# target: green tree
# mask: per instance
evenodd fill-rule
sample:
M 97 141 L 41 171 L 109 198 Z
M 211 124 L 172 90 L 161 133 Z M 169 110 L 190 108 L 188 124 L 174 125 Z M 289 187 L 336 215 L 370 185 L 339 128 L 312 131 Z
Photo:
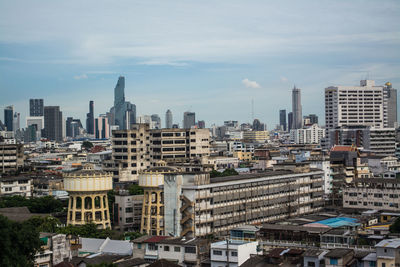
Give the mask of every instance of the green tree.
M 58 228 L 58 232 L 61 233 L 68 235 L 70 234 L 72 235 L 84 237 L 89 238 L 103 238 L 112 237 L 113 235 L 113 231 L 109 229 L 97 229 L 97 226 L 93 223 L 88 223 L 90 224 L 86 224 L 77 226 L 69 225 L 65 227 L 61 228 Z
M 34 262 L 34 256 L 40 249 L 40 244 L 39 233 L 36 228 L 32 223 L 28 222 L 20 223 L 11 221 L 7 218 L 1 215 L 0 216 L 0 231 L 1 235 L 0 242 L 1 253 L 0 260 L 0 266 L 33 266 Z
M 57 232 L 60 225 L 61 225 L 60 221 L 56 218 L 52 216 L 41 217 L 39 216 L 34 216 L 28 220 L 28 223 L 32 224 L 37 230 L 38 232 L 42 232 L 55 233 Z
M 391 226 L 390 224 L 389 231 L 392 233 L 400 233 L 400 217 L 396 219 L 395 221 Z
M 89 150 L 93 147 L 93 143 L 89 141 L 84 141 L 82 144 L 82 149 Z
M 0 198 L 0 208 L 13 207 L 22 207 L 27 206 L 31 213 L 48 213 L 59 212 L 63 210 L 66 205 L 62 200 L 56 199 L 52 196 L 48 196 L 37 198 L 26 198 L 22 196 L 7 196 Z
M 133 240 L 140 237 L 146 235 L 139 232 L 125 232 L 124 235 L 125 239 L 132 240 Z
M 128 188 L 129 194 L 132 195 L 143 195 L 143 191 L 144 192 L 142 187 L 136 184 L 131 184 Z

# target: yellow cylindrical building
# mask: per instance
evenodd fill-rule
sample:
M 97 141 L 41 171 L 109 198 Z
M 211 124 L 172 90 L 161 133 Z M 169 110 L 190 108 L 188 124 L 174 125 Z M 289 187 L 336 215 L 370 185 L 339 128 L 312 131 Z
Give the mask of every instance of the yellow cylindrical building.
M 99 229 L 111 228 L 107 194 L 107 191 L 113 190 L 112 183 L 112 174 L 106 172 L 95 170 L 90 167 L 86 166 L 81 170 L 64 174 L 64 190 L 69 193 L 69 199 L 67 221 L 67 225 L 82 225 L 88 223 L 95 223 Z

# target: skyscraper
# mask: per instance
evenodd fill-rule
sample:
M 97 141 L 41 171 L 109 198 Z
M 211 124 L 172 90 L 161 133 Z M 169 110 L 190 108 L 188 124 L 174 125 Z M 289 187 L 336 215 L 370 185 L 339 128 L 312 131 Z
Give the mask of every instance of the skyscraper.
M 288 131 L 292 130 L 293 128 L 293 112 L 289 112 L 288 115 Z
M 107 116 L 104 113 L 97 118 L 95 120 L 95 138 L 98 139 L 108 139 L 110 130 L 109 129 L 109 125 Z
M 20 128 L 20 113 L 16 112 L 14 113 L 13 122 L 13 131 L 15 132 L 19 130 Z
M 89 104 L 89 113 L 87 113 L 86 124 L 86 130 L 88 134 L 94 134 L 94 101 L 90 101 Z
M 131 124 L 136 123 L 136 106 L 129 102 L 125 101 L 125 96 L 124 92 L 125 86 L 125 78 L 122 76 L 120 76 L 116 85 L 114 92 L 114 107 L 110 110 L 114 115 L 112 124 L 119 126 L 119 129 L 129 129 Z
M 157 129 L 161 129 L 161 120 L 158 114 L 152 114 L 151 116 L 151 120 L 154 124 L 154 128 Z
M 302 122 L 303 118 L 302 115 L 301 96 L 301 92 L 299 88 L 298 87 L 297 89 L 295 85 L 292 91 L 292 103 L 293 123 L 293 129 L 298 129 L 302 128 Z
M 197 124 L 198 124 L 198 128 L 200 129 L 204 129 L 205 127 L 205 121 L 203 120 L 199 120 Z
M 44 137 L 45 137 L 50 140 L 57 141 L 62 141 L 63 137 L 63 133 L 62 132 L 63 128 L 62 113 L 60 110 L 59 106 L 45 106 L 44 109 Z
M 168 109 L 166 112 L 165 117 L 165 128 L 172 128 L 173 122 L 172 112 Z
M 13 106 L 7 106 L 4 110 L 4 123 L 7 129 L 7 131 L 13 131 L 13 114 L 14 116 Z
M 43 116 L 44 112 L 44 104 L 43 99 L 30 99 L 30 116 L 32 117 Z
M 196 113 L 187 111 L 188 112 L 184 112 L 183 123 L 183 128 L 185 129 L 189 129 L 193 126 L 195 126 L 195 114 Z
M 286 110 L 284 109 L 285 110 L 280 110 L 279 113 L 279 124 L 283 130 L 284 131 L 288 130 L 287 129 L 286 116 Z

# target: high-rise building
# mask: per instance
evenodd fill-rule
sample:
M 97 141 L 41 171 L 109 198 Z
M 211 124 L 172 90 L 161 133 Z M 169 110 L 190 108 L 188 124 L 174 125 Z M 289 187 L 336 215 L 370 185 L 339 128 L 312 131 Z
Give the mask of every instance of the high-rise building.
M 26 142 L 32 142 L 38 140 L 42 137 L 42 131 L 44 127 L 44 117 L 42 116 L 38 116 L 36 117 L 27 117 L 26 120 L 26 125 L 28 129 L 27 129 L 29 132 L 27 137 L 28 141 Z M 35 134 L 32 132 L 35 131 Z M 33 136 L 35 135 L 36 137 Z
M 302 128 L 302 115 L 301 96 L 301 92 L 299 88 L 295 88 L 297 87 L 295 85 L 292 91 L 292 103 L 293 123 L 293 129 L 298 129 Z
M 318 116 L 315 114 L 310 114 L 306 116 L 304 116 L 303 121 L 303 125 L 308 126 L 315 124 L 318 124 Z
M 382 128 L 388 124 L 387 120 L 389 116 L 385 115 L 385 109 L 387 114 L 388 110 L 386 104 L 390 102 L 392 107 L 394 100 L 392 99 L 389 101 L 385 101 L 384 86 L 375 86 L 375 82 L 372 80 L 362 80 L 359 86 L 333 86 L 325 88 L 325 121 L 327 130 L 334 129 L 337 127 L 346 126 L 373 126 L 378 128 Z
M 89 113 L 87 113 L 86 124 L 86 130 L 88 134 L 94 134 L 94 101 L 90 101 L 89 104 Z
M 63 137 L 63 126 L 62 113 L 60 110 L 59 106 L 45 106 L 44 109 L 44 137 L 45 137 L 50 140 L 58 141 L 62 141 Z
M 30 99 L 30 115 L 31 117 L 44 116 L 44 103 L 43 99 Z
M 169 109 L 166 111 L 165 120 L 165 128 L 172 128 L 173 122 L 173 118 L 172 113 Z
M 116 85 L 114 92 L 114 107 L 109 111 L 114 114 L 113 118 L 112 125 L 116 125 L 119 126 L 119 129 L 129 129 L 131 124 L 136 123 L 136 106 L 129 102 L 125 101 L 125 96 L 124 92 L 125 88 L 125 78 L 122 76 L 120 76 Z
M 19 130 L 20 128 L 20 113 L 16 112 L 15 111 L 13 118 L 13 131 L 15 132 Z
M 152 114 L 151 117 L 151 121 L 152 121 L 154 125 L 154 129 L 161 129 L 161 120 L 158 114 Z
M 7 131 L 13 131 L 13 114 L 14 116 L 13 106 L 7 106 L 4 110 L 4 123 L 7 129 Z
M 289 112 L 288 115 L 288 131 L 292 130 L 293 128 L 293 112 Z
M 108 119 L 106 115 L 102 114 L 97 118 L 95 120 L 95 138 L 98 139 L 108 139 L 109 137 L 109 132 L 110 134 Z
M 384 127 L 392 128 L 397 126 L 397 89 L 392 88 L 392 84 L 388 81 L 383 89 L 384 97 Z
M 204 129 L 205 127 L 205 121 L 204 120 L 200 120 L 200 122 L 199 120 L 197 124 L 199 129 Z
M 285 131 L 287 130 L 286 115 L 286 110 L 284 109 L 285 110 L 280 110 L 279 113 L 279 124 L 282 130 Z
M 185 129 L 189 129 L 193 126 L 195 126 L 195 114 L 196 113 L 187 111 L 188 112 L 184 112 L 183 123 L 183 128 Z

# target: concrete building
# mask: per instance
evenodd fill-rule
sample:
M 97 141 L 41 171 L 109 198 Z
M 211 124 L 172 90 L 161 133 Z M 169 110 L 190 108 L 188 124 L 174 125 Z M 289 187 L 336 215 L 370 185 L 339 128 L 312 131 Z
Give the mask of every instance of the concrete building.
M 286 110 L 284 109 L 285 110 L 280 110 L 279 113 L 279 124 L 282 130 L 286 132 L 287 128 L 286 117 Z
M 383 240 L 380 242 L 375 246 L 376 250 L 376 266 L 380 267 L 399 266 L 400 264 L 400 255 L 399 257 L 400 249 L 400 239 L 396 238 L 397 239 L 387 239 Z
M 315 114 L 310 114 L 308 115 L 303 117 L 303 125 L 308 126 L 310 126 L 314 124 L 318 124 L 318 116 Z
M 289 112 L 288 115 L 288 131 L 291 131 L 289 130 L 294 129 L 293 122 L 293 112 Z
M 362 149 L 371 151 L 375 154 L 379 156 L 395 156 L 396 150 L 396 130 L 393 128 L 380 128 L 365 126 L 344 126 L 339 128 L 330 130 L 329 134 L 330 146 L 338 145 L 355 146 Z
M 32 178 L 24 176 L 17 176 L 15 177 L 6 177 L 0 178 L 0 196 L 15 196 L 15 195 L 27 197 L 31 197 L 32 195 Z
M 302 126 L 303 119 L 302 114 L 301 95 L 301 90 L 295 86 L 294 87 L 292 91 L 292 104 L 293 124 L 293 129 L 301 129 L 303 125 Z
M 343 188 L 343 207 L 359 209 L 370 209 L 392 211 L 399 211 L 400 203 L 399 191 L 400 189 L 400 183 L 399 179 L 391 178 L 366 178 L 356 180 Z
M 7 131 L 13 131 L 13 120 L 14 110 L 13 106 L 7 106 L 4 110 L 4 123 L 7 129 Z
M 86 166 L 81 170 L 64 174 L 64 190 L 68 192 L 70 197 L 69 198 L 67 220 L 67 225 L 82 225 L 88 223 L 95 223 L 99 229 L 111 228 L 111 225 L 109 212 L 107 192 L 113 189 L 112 182 L 112 178 L 111 174 L 105 172 L 93 170 L 90 166 Z
M 172 113 L 169 109 L 166 111 L 165 118 L 165 128 L 170 129 L 168 128 L 172 128 L 173 122 L 173 117 Z
M 223 267 L 227 266 L 238 267 L 242 265 L 246 261 L 250 258 L 250 255 L 257 255 L 257 249 L 258 243 L 257 241 L 251 242 L 247 242 L 231 240 L 225 240 L 217 242 L 211 244 L 210 258 L 211 262 L 211 267 Z
M 19 129 L 20 131 L 20 113 L 16 112 L 15 111 L 13 118 L 13 130 L 15 134 Z
M 187 111 L 188 112 L 184 112 L 183 119 L 183 127 L 184 129 L 188 129 L 192 128 L 196 123 L 195 114 L 196 113 Z
M 23 167 L 24 163 L 24 149 L 22 144 L 0 142 L 0 173 L 4 173 L 15 172 Z
M 44 117 L 42 116 L 34 116 L 36 117 L 29 116 L 31 117 L 26 117 L 26 123 L 27 127 L 31 127 L 30 126 L 34 127 L 35 131 L 36 140 L 40 140 L 42 131 L 44 128 Z
M 397 106 L 397 95 L 391 85 L 381 86 L 375 86 L 374 80 L 361 80 L 360 86 L 333 86 L 325 88 L 325 121 L 327 129 L 333 129 L 337 127 L 348 126 L 373 126 L 377 128 L 390 127 L 394 127 L 394 120 L 397 120 Z
M 44 115 L 44 103 L 43 99 L 30 99 L 29 104 L 30 102 L 30 111 L 29 116 L 34 117 L 43 117 Z
M 155 234 L 147 231 L 146 225 L 158 225 L 158 235 L 167 235 L 193 237 L 204 236 L 211 234 L 226 234 L 233 228 L 247 224 L 258 224 L 283 219 L 289 216 L 296 216 L 315 212 L 320 210 L 323 205 L 323 171 L 309 168 L 309 164 L 294 164 L 284 165 L 276 164 L 274 170 L 263 173 L 234 176 L 211 178 L 208 173 L 189 173 L 175 172 L 171 169 L 160 172 L 157 168 L 148 170 L 139 176 L 139 184 L 144 187 L 152 187 L 155 191 L 144 197 L 144 208 L 142 220 L 143 226 L 141 230 L 144 233 Z
M 86 129 L 87 133 L 91 135 L 95 134 L 94 129 L 94 101 L 90 101 L 89 104 L 89 113 L 87 113 L 86 118 Z
M 139 232 L 141 225 L 142 211 L 143 199 L 143 195 L 137 195 L 119 194 L 115 196 L 114 211 L 114 227 L 118 226 L 121 231 L 132 231 Z
M 44 109 L 44 137 L 52 141 L 55 141 L 59 142 L 63 140 L 63 124 L 62 113 L 60 110 L 59 106 L 45 106 Z
M 290 140 L 296 144 L 320 144 L 321 140 L 326 137 L 325 136 L 325 129 L 318 126 L 318 124 L 312 124 L 314 125 L 305 128 L 297 129 L 292 129 L 290 132 Z
M 151 120 L 154 124 L 154 129 L 159 129 L 163 128 L 161 126 L 161 120 L 158 114 L 152 114 L 151 116 Z
M 256 131 L 252 130 L 254 131 L 244 131 L 243 134 L 243 138 L 244 142 L 257 143 L 263 143 L 267 142 L 270 138 L 269 135 L 269 131 Z
M 108 139 L 110 136 L 110 129 L 107 116 L 103 114 L 102 116 L 101 114 L 98 118 L 94 119 L 94 134 L 96 139 Z

